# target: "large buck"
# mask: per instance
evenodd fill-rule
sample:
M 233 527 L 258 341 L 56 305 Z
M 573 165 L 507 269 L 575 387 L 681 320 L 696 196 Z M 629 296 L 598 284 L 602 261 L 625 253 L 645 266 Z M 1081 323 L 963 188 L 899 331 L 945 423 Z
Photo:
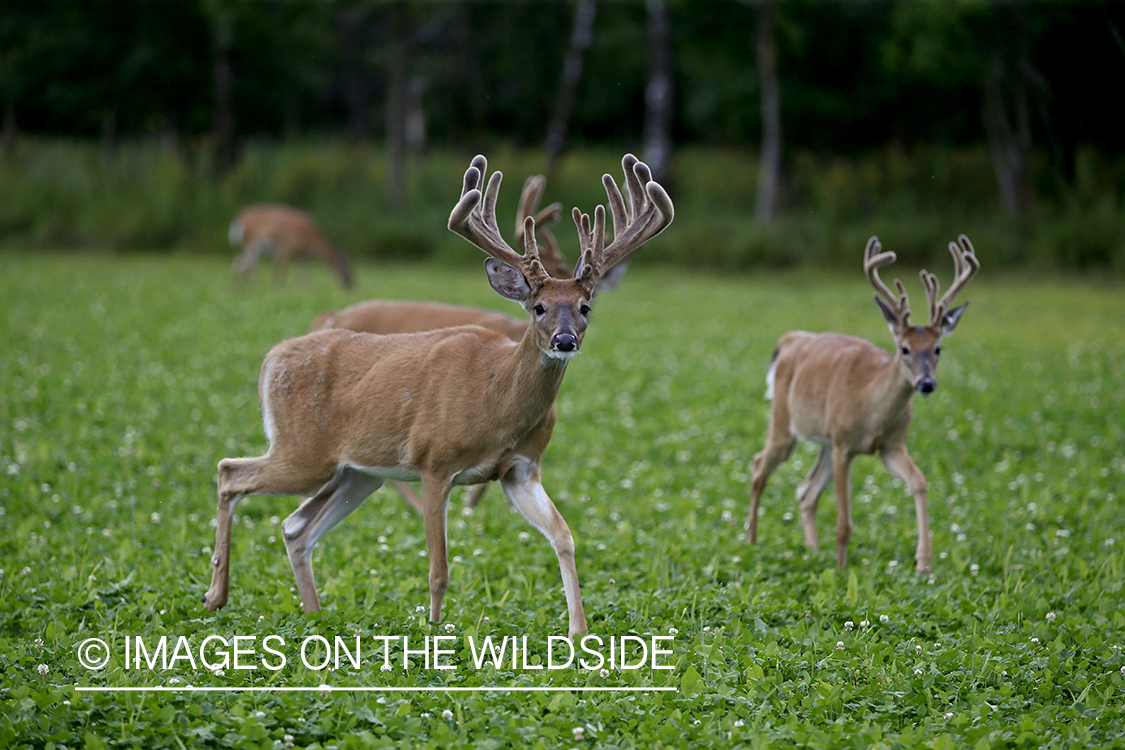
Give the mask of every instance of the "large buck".
M 549 274 L 540 260 L 532 217 L 526 218 L 522 256 L 505 243 L 496 227 L 495 206 L 502 175 L 493 173 L 485 189 L 486 159 L 477 155 L 465 175 L 461 197 L 450 216 L 448 227 L 491 256 L 485 263 L 487 277 L 496 293 L 522 305 L 533 319 L 519 343 L 486 328 L 465 326 L 420 333 L 380 336 L 333 329 L 281 342 L 265 356 L 258 387 L 270 450 L 263 457 L 224 459 L 218 465 L 217 527 L 212 582 L 202 601 L 212 612 L 228 602 L 231 519 L 238 501 L 249 495 L 304 495 L 308 498 L 282 523 L 283 537 L 305 611 L 321 607 L 311 567 L 311 552 L 322 536 L 354 510 L 387 479 L 421 480 L 424 526 L 429 564 L 430 621 L 440 623 L 442 599 L 447 588 L 446 511 L 451 486 L 498 480 L 512 504 L 551 541 L 559 562 L 572 636 L 586 631 L 571 532 L 540 483 L 540 461 L 554 427 L 554 404 L 568 361 L 578 353 L 586 330 L 593 288 L 606 272 L 627 259 L 673 220 L 673 204 L 646 166 L 629 157 L 624 160 L 629 209 L 611 176 L 603 176 L 614 227 L 614 241 L 605 246 L 605 210 L 598 205 L 593 218 L 574 209 L 582 254 L 571 276 L 559 279 Z
M 837 506 L 836 548 L 838 568 L 845 569 L 851 530 L 849 467 L 855 455 L 879 453 L 889 472 L 906 483 L 914 499 L 918 530 L 916 568 L 920 573 L 932 571 L 932 545 L 926 506 L 927 481 L 908 453 L 905 438 L 912 416 L 912 397 L 916 391 L 928 396 L 937 389 L 935 372 L 941 352 L 941 339 L 954 331 L 968 303 L 949 309 L 948 305 L 976 274 L 980 266 L 967 236 L 948 246 L 955 264 L 955 279 L 946 293 L 939 298 L 939 283 L 934 275 L 922 270 L 920 276 L 928 298 L 930 318 L 926 326 L 912 326 L 906 291 L 901 281 L 896 279 L 897 296 L 879 278 L 878 269 L 895 261 L 894 252 L 882 252 L 877 237 L 870 238 L 865 251 L 864 272 L 876 291 L 875 299 L 894 337 L 895 351 L 892 355 L 865 340 L 836 333 L 789 332 L 779 339 L 767 376 L 767 397 L 774 400 L 765 448 L 754 456 L 746 542 L 756 543 L 759 504 L 769 476 L 778 465 L 789 457 L 798 437 L 821 444 L 815 466 L 796 490 L 806 542 L 815 551 L 819 550 L 815 517 L 820 493 L 834 475 Z
M 336 327 L 358 332 L 384 334 L 421 332 L 462 325 L 477 325 L 494 330 L 518 342 L 522 338 L 530 323 L 528 318 L 516 318 L 493 310 L 428 301 L 394 300 L 375 299 L 356 303 L 343 309 L 327 311 L 315 317 L 310 325 L 309 333 Z M 526 179 L 518 204 L 514 235 L 515 245 L 522 245 L 526 217 L 533 217 L 537 237 L 543 241 L 539 249 L 540 260 L 551 275 L 557 278 L 568 278 L 572 269 L 549 228 L 561 216 L 561 204 L 556 202 L 543 209 L 538 208 L 545 190 L 546 180 L 541 174 Z M 410 505 L 421 513 L 422 507 L 421 498 L 408 483 L 392 479 L 388 482 Z M 627 263 L 621 263 L 601 278 L 594 293 L 611 290 L 619 282 Z M 472 486 L 465 500 L 466 506 L 475 507 L 486 490 L 487 484 Z M 631 170 L 637 159 L 628 154 L 623 163 L 625 171 Z
M 344 252 L 330 243 L 311 214 L 289 206 L 278 204 L 253 204 L 242 209 L 230 225 L 228 239 L 232 245 L 242 249 L 233 264 L 235 272 L 245 280 L 250 278 L 261 256 L 267 254 L 273 254 L 273 278 L 275 284 L 283 284 L 289 260 L 319 260 L 329 265 L 335 272 L 345 288 L 351 288 L 353 281 L 350 265 Z

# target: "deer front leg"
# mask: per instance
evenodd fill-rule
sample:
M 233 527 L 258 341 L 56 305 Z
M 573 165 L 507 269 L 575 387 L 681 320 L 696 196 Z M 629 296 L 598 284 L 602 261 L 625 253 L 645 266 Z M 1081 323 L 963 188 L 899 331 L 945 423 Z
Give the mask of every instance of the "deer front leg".
M 442 603 L 449 581 L 447 554 L 446 523 L 446 513 L 451 485 L 450 479 L 425 473 L 422 477 L 422 508 L 429 566 L 430 612 L 430 620 L 432 627 L 440 623 Z
M 320 605 L 311 564 L 312 552 L 319 540 L 332 528 L 352 512 L 384 482 L 381 478 L 368 475 L 342 466 L 332 478 L 314 495 L 306 500 L 282 523 L 283 536 L 304 612 L 319 611 Z
M 526 460 L 516 464 L 501 480 L 502 488 L 508 498 L 527 520 L 547 537 L 555 551 L 558 558 L 569 615 L 569 634 L 572 638 L 587 631 L 587 627 L 575 561 L 575 547 L 572 535 L 567 524 L 543 488 L 538 465 Z
M 813 468 L 808 475 L 797 488 L 796 492 L 806 544 L 815 552 L 819 552 L 819 547 L 816 522 L 816 516 L 819 498 L 823 490 L 833 473 L 832 452 L 830 446 L 822 446 Z
M 918 540 L 916 554 L 916 571 L 920 573 L 932 573 L 932 540 L 928 522 L 927 499 L 927 482 L 923 474 L 913 461 L 904 444 L 893 449 L 882 452 L 882 459 L 891 474 L 906 483 L 909 488 L 914 500 L 918 530 Z
M 832 449 L 832 472 L 835 478 L 835 485 L 837 504 L 837 523 L 836 534 L 837 556 L 837 566 L 840 571 L 846 570 L 848 546 L 852 530 L 852 520 L 850 510 L 850 464 L 852 457 L 844 448 L 835 445 Z

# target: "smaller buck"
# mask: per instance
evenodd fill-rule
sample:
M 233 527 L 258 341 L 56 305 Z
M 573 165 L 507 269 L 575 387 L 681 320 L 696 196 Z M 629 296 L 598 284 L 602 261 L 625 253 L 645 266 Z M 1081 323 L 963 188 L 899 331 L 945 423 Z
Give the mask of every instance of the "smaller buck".
M 449 579 L 446 539 L 446 513 L 451 486 L 499 481 L 508 499 L 551 543 L 559 563 L 571 637 L 586 632 L 587 625 L 579 588 L 572 533 L 541 484 L 540 462 L 555 424 L 555 401 L 570 359 L 579 353 L 591 313 L 590 299 L 599 280 L 666 228 L 673 218 L 673 203 L 645 165 L 628 154 L 623 161 L 629 204 L 609 174 L 603 177 L 613 223 L 613 242 L 605 244 L 605 208 L 597 206 L 593 218 L 573 209 L 582 252 L 574 270 L 561 278 L 550 275 L 539 256 L 533 217 L 526 217 L 522 255 L 507 245 L 496 226 L 495 207 L 502 176 L 497 171 L 485 182 L 487 163 L 482 155 L 474 158 L 464 177 L 460 196 L 447 226 L 491 257 L 484 264 L 491 287 L 500 295 L 519 304 L 532 318 L 519 342 L 478 326 L 462 326 L 426 332 L 382 336 L 332 329 L 281 342 L 267 354 L 260 373 L 259 391 L 269 451 L 258 458 L 223 458 L 218 467 L 216 540 L 211 584 L 202 601 L 211 612 L 228 603 L 230 546 L 234 508 L 249 495 L 300 495 L 307 498 L 282 524 L 283 537 L 304 610 L 321 608 L 312 571 L 312 551 L 322 536 L 356 509 L 387 479 L 421 481 L 423 523 L 429 567 L 430 621 L 438 624 Z
M 774 400 L 765 448 L 754 456 L 746 542 L 756 543 L 759 504 L 769 476 L 790 455 L 797 439 L 811 440 L 822 445 L 813 469 L 796 490 L 806 542 L 819 552 L 815 515 L 820 495 L 830 478 L 835 477 L 837 516 L 836 544 L 838 568 L 845 569 L 852 526 L 850 507 L 849 467 L 855 455 L 879 453 L 889 472 L 906 483 L 914 499 L 918 530 L 916 568 L 919 573 L 932 571 L 932 545 L 926 506 L 927 481 L 909 455 L 904 439 L 912 417 L 912 397 L 916 391 L 928 396 L 938 388 L 935 376 L 943 337 L 953 333 L 968 303 L 949 309 L 948 305 L 976 274 L 980 265 L 967 236 L 948 244 L 955 264 L 955 281 L 941 298 L 936 277 L 924 270 L 919 274 L 928 297 L 930 318 L 926 326 L 912 326 L 905 287 L 896 279 L 897 296 L 879 278 L 878 269 L 896 261 L 894 252 L 883 252 L 876 236 L 869 239 L 865 253 L 864 272 L 876 291 L 875 299 L 894 337 L 895 351 L 892 355 L 865 340 L 836 333 L 789 332 L 779 339 L 767 376 L 767 397 Z
M 233 264 L 235 272 L 244 280 L 250 279 L 261 255 L 273 254 L 273 279 L 275 284 L 283 285 L 288 264 L 291 259 L 306 260 L 313 259 L 322 261 L 333 269 L 346 289 L 350 289 L 354 283 L 347 255 L 329 242 L 311 214 L 286 205 L 276 204 L 253 204 L 242 209 L 230 225 L 228 236 L 231 245 L 242 249 Z

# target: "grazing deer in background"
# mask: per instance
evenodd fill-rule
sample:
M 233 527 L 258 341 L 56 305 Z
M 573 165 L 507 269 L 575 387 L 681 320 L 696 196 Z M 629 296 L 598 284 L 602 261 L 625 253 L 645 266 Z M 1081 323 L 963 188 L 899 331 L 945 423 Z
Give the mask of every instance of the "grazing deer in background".
M 798 437 L 821 444 L 815 466 L 796 490 L 806 542 L 819 552 L 815 517 L 819 496 L 830 478 L 835 477 L 837 508 L 837 566 L 844 570 L 851 531 L 849 468 L 854 455 L 879 453 L 889 472 L 906 483 L 913 495 L 918 527 L 917 572 L 932 571 L 932 545 L 927 516 L 925 477 L 910 457 L 904 440 L 912 417 L 912 397 L 915 391 L 928 395 L 937 389 L 935 373 L 941 351 L 941 339 L 954 331 L 968 303 L 949 310 L 948 305 L 979 271 L 979 263 L 967 236 L 948 246 L 955 263 L 955 278 L 949 290 L 940 298 L 937 277 L 922 270 L 920 276 L 928 297 L 930 317 L 927 326 L 912 326 L 905 288 L 896 278 L 897 297 L 879 278 L 878 269 L 895 261 L 894 252 L 882 252 L 877 237 L 870 238 L 865 251 L 864 272 L 876 291 L 875 300 L 889 326 L 896 346 L 892 355 L 865 340 L 836 333 L 789 332 L 779 339 L 767 376 L 767 397 L 774 400 L 765 448 L 754 456 L 746 542 L 756 543 L 759 502 L 767 481 L 776 466 L 788 458 Z
M 346 254 L 328 241 L 311 214 L 288 206 L 277 204 L 256 204 L 243 208 L 230 225 L 228 237 L 231 244 L 242 249 L 233 264 L 236 273 L 245 280 L 249 279 L 262 255 L 273 253 L 273 279 L 275 284 L 283 284 L 288 263 L 292 259 L 315 259 L 325 262 L 334 270 L 345 288 L 350 289 L 353 283 L 351 270 Z
M 328 311 L 317 316 L 310 325 L 309 332 L 339 327 L 352 331 L 381 334 L 421 332 L 461 325 L 479 325 L 499 332 L 518 342 L 531 321 L 519 319 L 491 310 L 426 301 L 369 300 L 338 310 Z M 544 242 L 540 250 L 540 259 L 549 274 L 557 278 L 567 278 L 571 273 L 571 268 L 548 227 L 559 220 L 562 204 L 555 202 L 539 212 L 538 207 L 545 190 L 546 180 L 541 174 L 526 179 L 518 205 L 514 236 L 516 246 L 522 244 L 525 220 L 529 216 L 534 217 L 536 233 Z M 620 280 L 628 262 L 616 266 L 599 280 L 595 293 L 612 290 Z M 392 479 L 388 483 L 413 507 L 421 513 L 421 499 L 409 484 Z M 487 488 L 487 483 L 473 486 L 465 500 L 467 506 L 476 507 Z M 629 155 L 623 163 L 626 172 L 632 169 L 637 159 Z
M 512 504 L 550 540 L 559 561 L 572 637 L 586 631 L 571 532 L 540 483 L 540 460 L 553 430 L 555 401 L 568 361 L 578 353 L 587 327 L 591 296 L 599 279 L 667 227 L 673 218 L 673 204 L 644 164 L 625 158 L 629 210 L 611 176 L 603 176 L 614 227 L 614 241 L 605 246 L 605 210 L 598 205 L 593 218 L 574 209 L 582 253 L 571 277 L 553 278 L 539 257 L 533 217 L 525 218 L 522 256 L 505 243 L 496 227 L 495 206 L 502 175 L 494 173 L 483 191 L 486 160 L 477 155 L 464 177 L 462 193 L 447 226 L 492 257 L 484 263 L 489 281 L 496 293 L 523 306 L 533 319 L 519 343 L 486 328 L 465 326 L 420 333 L 379 336 L 332 329 L 281 342 L 265 356 L 258 387 L 270 450 L 263 457 L 224 459 L 218 465 L 217 526 L 212 582 L 202 601 L 212 612 L 228 602 L 231 520 L 238 501 L 249 495 L 305 495 L 309 497 L 283 523 L 283 537 L 305 611 L 321 608 L 311 567 L 311 552 L 321 537 L 354 510 L 387 479 L 422 480 L 424 525 L 429 564 L 430 622 L 440 623 L 442 601 L 447 588 L 446 511 L 451 486 L 498 480 Z

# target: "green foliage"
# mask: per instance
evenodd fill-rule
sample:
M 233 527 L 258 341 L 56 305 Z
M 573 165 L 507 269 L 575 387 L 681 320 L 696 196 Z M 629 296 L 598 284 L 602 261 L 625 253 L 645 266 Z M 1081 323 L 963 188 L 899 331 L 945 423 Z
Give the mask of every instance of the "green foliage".
M 792 493 L 815 455 L 805 447 L 779 468 L 766 492 L 758 546 L 741 542 L 751 458 L 763 442 L 768 416 L 762 378 L 776 337 L 790 328 L 843 330 L 890 344 L 855 261 L 848 271 L 714 276 L 648 266 L 642 254 L 617 292 L 599 299 L 582 355 L 572 363 L 558 403 L 559 422 L 544 462 L 544 483 L 574 531 L 590 630 L 600 635 L 674 635 L 673 671 L 546 672 L 504 668 L 437 673 L 418 664 L 381 671 L 381 657 L 335 670 L 127 669 L 119 657 L 100 672 L 82 669 L 75 651 L 84 638 L 138 636 L 279 635 L 292 643 L 309 634 L 425 636 L 426 569 L 420 519 L 386 488 L 324 539 L 314 557 L 325 611 L 301 614 L 277 522 L 296 506 L 296 498 L 249 498 L 241 503 L 233 540 L 232 602 L 215 616 L 198 604 L 210 578 L 215 464 L 223 456 L 256 455 L 265 449 L 255 386 L 262 355 L 277 339 L 302 332 L 314 313 L 368 296 L 428 298 L 503 308 L 477 268 L 359 263 L 355 296 L 344 298 L 327 273 L 312 273 L 306 287 L 233 286 L 224 257 L 3 254 L 0 278 L 0 561 L 0 745 L 7 747 L 607 747 L 1092 747 L 1125 743 L 1120 487 L 1123 483 L 1125 331 L 1119 288 L 1004 280 L 989 244 L 976 242 L 984 269 L 965 295 L 973 304 L 946 348 L 935 396 L 917 400 L 909 445 L 929 481 L 936 573 L 926 578 L 912 573 L 915 528 L 910 497 L 873 457 L 853 464 L 855 530 L 847 575 L 836 574 L 831 553 L 811 556 L 804 546 Z M 545 637 L 565 634 L 566 614 L 555 557 L 548 544 L 492 488 L 476 511 L 464 511 L 456 494 L 448 516 L 452 576 L 441 634 Z M 676 686 L 676 693 L 78 693 L 74 686 L 187 686 Z M 827 498 L 821 510 L 821 542 L 830 539 L 835 510 Z M 917 296 L 912 267 L 901 259 L 897 271 Z M 677 240 L 679 222 L 644 252 Z
M 753 220 L 758 159 L 745 149 L 683 149 L 674 154 L 666 184 L 677 203 L 676 237 L 646 250 L 651 262 L 730 270 L 816 266 L 854 267 L 854 251 L 875 233 L 905 261 L 929 265 L 946 262 L 945 244 L 961 232 L 986 246 L 1004 267 L 1125 273 L 1125 212 L 1121 211 L 1124 165 L 1086 149 L 1078 154 L 1075 184 L 1051 197 L 1047 189 L 1033 218 L 1019 222 L 1000 210 L 990 161 L 984 149 L 886 148 L 864 157 L 823 157 L 798 151 L 787 171 L 780 215 L 769 225 Z M 332 240 L 358 258 L 470 262 L 457 241 L 445 229 L 448 212 L 470 154 L 436 151 L 409 165 L 403 194 L 396 203 L 385 193 L 389 164 L 381 148 L 332 142 L 248 145 L 239 166 L 216 185 L 205 149 L 186 157 L 150 141 L 122 147 L 109 156 L 91 145 L 54 141 L 26 142 L 13 160 L 0 160 L 0 244 L 17 247 L 110 249 L 124 252 L 166 250 L 233 255 L 226 238 L 228 223 L 242 205 L 263 201 L 289 203 L 313 211 Z M 591 150 L 569 153 L 555 168 L 545 198 L 588 211 L 606 199 L 599 181 L 590 176 L 608 172 L 621 182 L 619 151 Z M 502 147 L 489 152 L 490 167 L 507 175 L 498 207 L 502 230 L 509 232 L 522 179 L 545 169 L 539 152 Z M 574 253 L 569 215 L 556 230 L 566 252 Z

